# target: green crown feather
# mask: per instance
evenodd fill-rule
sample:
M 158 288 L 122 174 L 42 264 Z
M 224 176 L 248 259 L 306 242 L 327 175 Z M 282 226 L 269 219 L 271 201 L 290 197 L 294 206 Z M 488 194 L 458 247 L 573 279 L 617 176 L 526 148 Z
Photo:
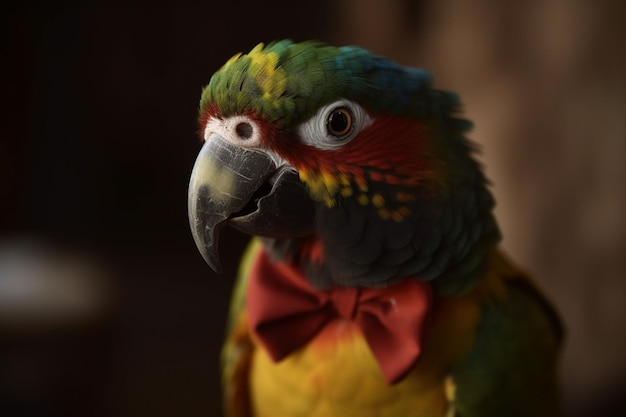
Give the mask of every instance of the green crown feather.
M 431 76 L 425 70 L 401 66 L 384 58 L 371 54 L 364 49 L 352 46 L 336 47 L 313 41 L 294 43 L 288 39 L 268 44 L 259 44 L 247 54 L 237 54 L 215 73 L 202 93 L 199 112 L 203 113 L 214 103 L 224 117 L 242 113 L 253 113 L 281 126 L 288 126 L 306 120 L 321 106 L 341 98 L 357 101 L 371 111 L 416 117 L 428 117 L 429 112 L 453 111 L 459 105 L 456 95 L 431 89 Z

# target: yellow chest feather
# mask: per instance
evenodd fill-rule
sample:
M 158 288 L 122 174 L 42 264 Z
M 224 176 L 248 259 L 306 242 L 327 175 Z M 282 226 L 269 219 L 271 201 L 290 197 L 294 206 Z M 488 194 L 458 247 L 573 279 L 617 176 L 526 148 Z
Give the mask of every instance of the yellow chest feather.
M 311 341 L 307 347 L 294 353 L 279 363 L 274 363 L 262 349 L 256 349 L 252 362 L 250 376 L 252 407 L 255 411 L 255 417 L 298 416 L 324 417 L 339 416 L 384 417 L 388 416 L 419 417 L 423 416 L 444 417 L 450 410 L 450 399 L 446 392 L 446 364 L 459 346 L 442 353 L 437 328 L 431 329 L 431 340 L 415 368 L 401 381 L 393 385 L 387 384 L 379 367 L 366 342 L 356 326 L 351 321 L 337 320 L 330 324 Z

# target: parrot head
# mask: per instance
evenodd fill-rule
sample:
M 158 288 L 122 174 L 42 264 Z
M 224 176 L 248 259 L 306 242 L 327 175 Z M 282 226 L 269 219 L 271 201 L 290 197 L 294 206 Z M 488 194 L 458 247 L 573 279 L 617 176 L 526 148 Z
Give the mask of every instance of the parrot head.
M 189 188 L 189 217 L 193 236 L 200 251 L 213 270 L 220 271 L 218 247 L 220 231 L 227 224 L 252 235 L 263 236 L 271 255 L 297 263 L 318 289 L 337 285 L 378 287 L 389 285 L 406 276 L 433 281 L 435 289 L 443 293 L 459 293 L 471 287 L 484 268 L 488 255 L 500 236 L 492 212 L 494 202 L 471 145 L 464 135 L 472 124 L 458 117 L 459 101 L 455 94 L 432 88 L 431 75 L 422 69 L 405 67 L 358 47 L 335 47 L 317 42 L 296 43 L 285 40 L 257 46 L 247 54 L 237 54 L 214 74 L 202 92 L 199 117 L 204 144 L 193 168 Z

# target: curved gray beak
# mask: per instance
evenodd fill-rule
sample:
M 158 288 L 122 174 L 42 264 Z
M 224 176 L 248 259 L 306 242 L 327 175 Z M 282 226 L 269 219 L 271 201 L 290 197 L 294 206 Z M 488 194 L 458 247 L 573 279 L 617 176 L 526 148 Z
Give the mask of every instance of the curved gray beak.
M 218 250 L 219 233 L 228 222 L 238 229 L 251 234 L 270 237 L 300 236 L 312 232 L 314 217 L 314 205 L 296 172 L 290 167 L 279 167 L 272 156 L 259 149 L 240 148 L 231 144 L 220 136 L 214 133 L 203 146 L 196 160 L 191 175 L 188 194 L 188 214 L 193 238 L 204 259 L 218 273 L 222 273 Z

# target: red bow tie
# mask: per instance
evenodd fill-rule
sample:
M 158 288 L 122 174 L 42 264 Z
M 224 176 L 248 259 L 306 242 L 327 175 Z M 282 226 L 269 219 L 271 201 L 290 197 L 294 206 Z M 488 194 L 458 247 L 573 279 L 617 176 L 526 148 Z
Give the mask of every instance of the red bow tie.
M 409 278 L 396 285 L 385 288 L 360 288 L 340 287 L 327 291 L 317 290 L 310 285 L 300 271 L 285 263 L 273 263 L 263 250 L 255 261 L 248 289 L 247 306 L 251 330 L 275 362 L 279 361 L 295 350 L 303 346 L 310 340 L 330 321 L 339 318 L 352 320 L 358 325 L 389 384 L 399 382 L 414 365 L 422 352 L 422 337 L 426 317 L 432 304 L 432 290 L 429 284 Z

